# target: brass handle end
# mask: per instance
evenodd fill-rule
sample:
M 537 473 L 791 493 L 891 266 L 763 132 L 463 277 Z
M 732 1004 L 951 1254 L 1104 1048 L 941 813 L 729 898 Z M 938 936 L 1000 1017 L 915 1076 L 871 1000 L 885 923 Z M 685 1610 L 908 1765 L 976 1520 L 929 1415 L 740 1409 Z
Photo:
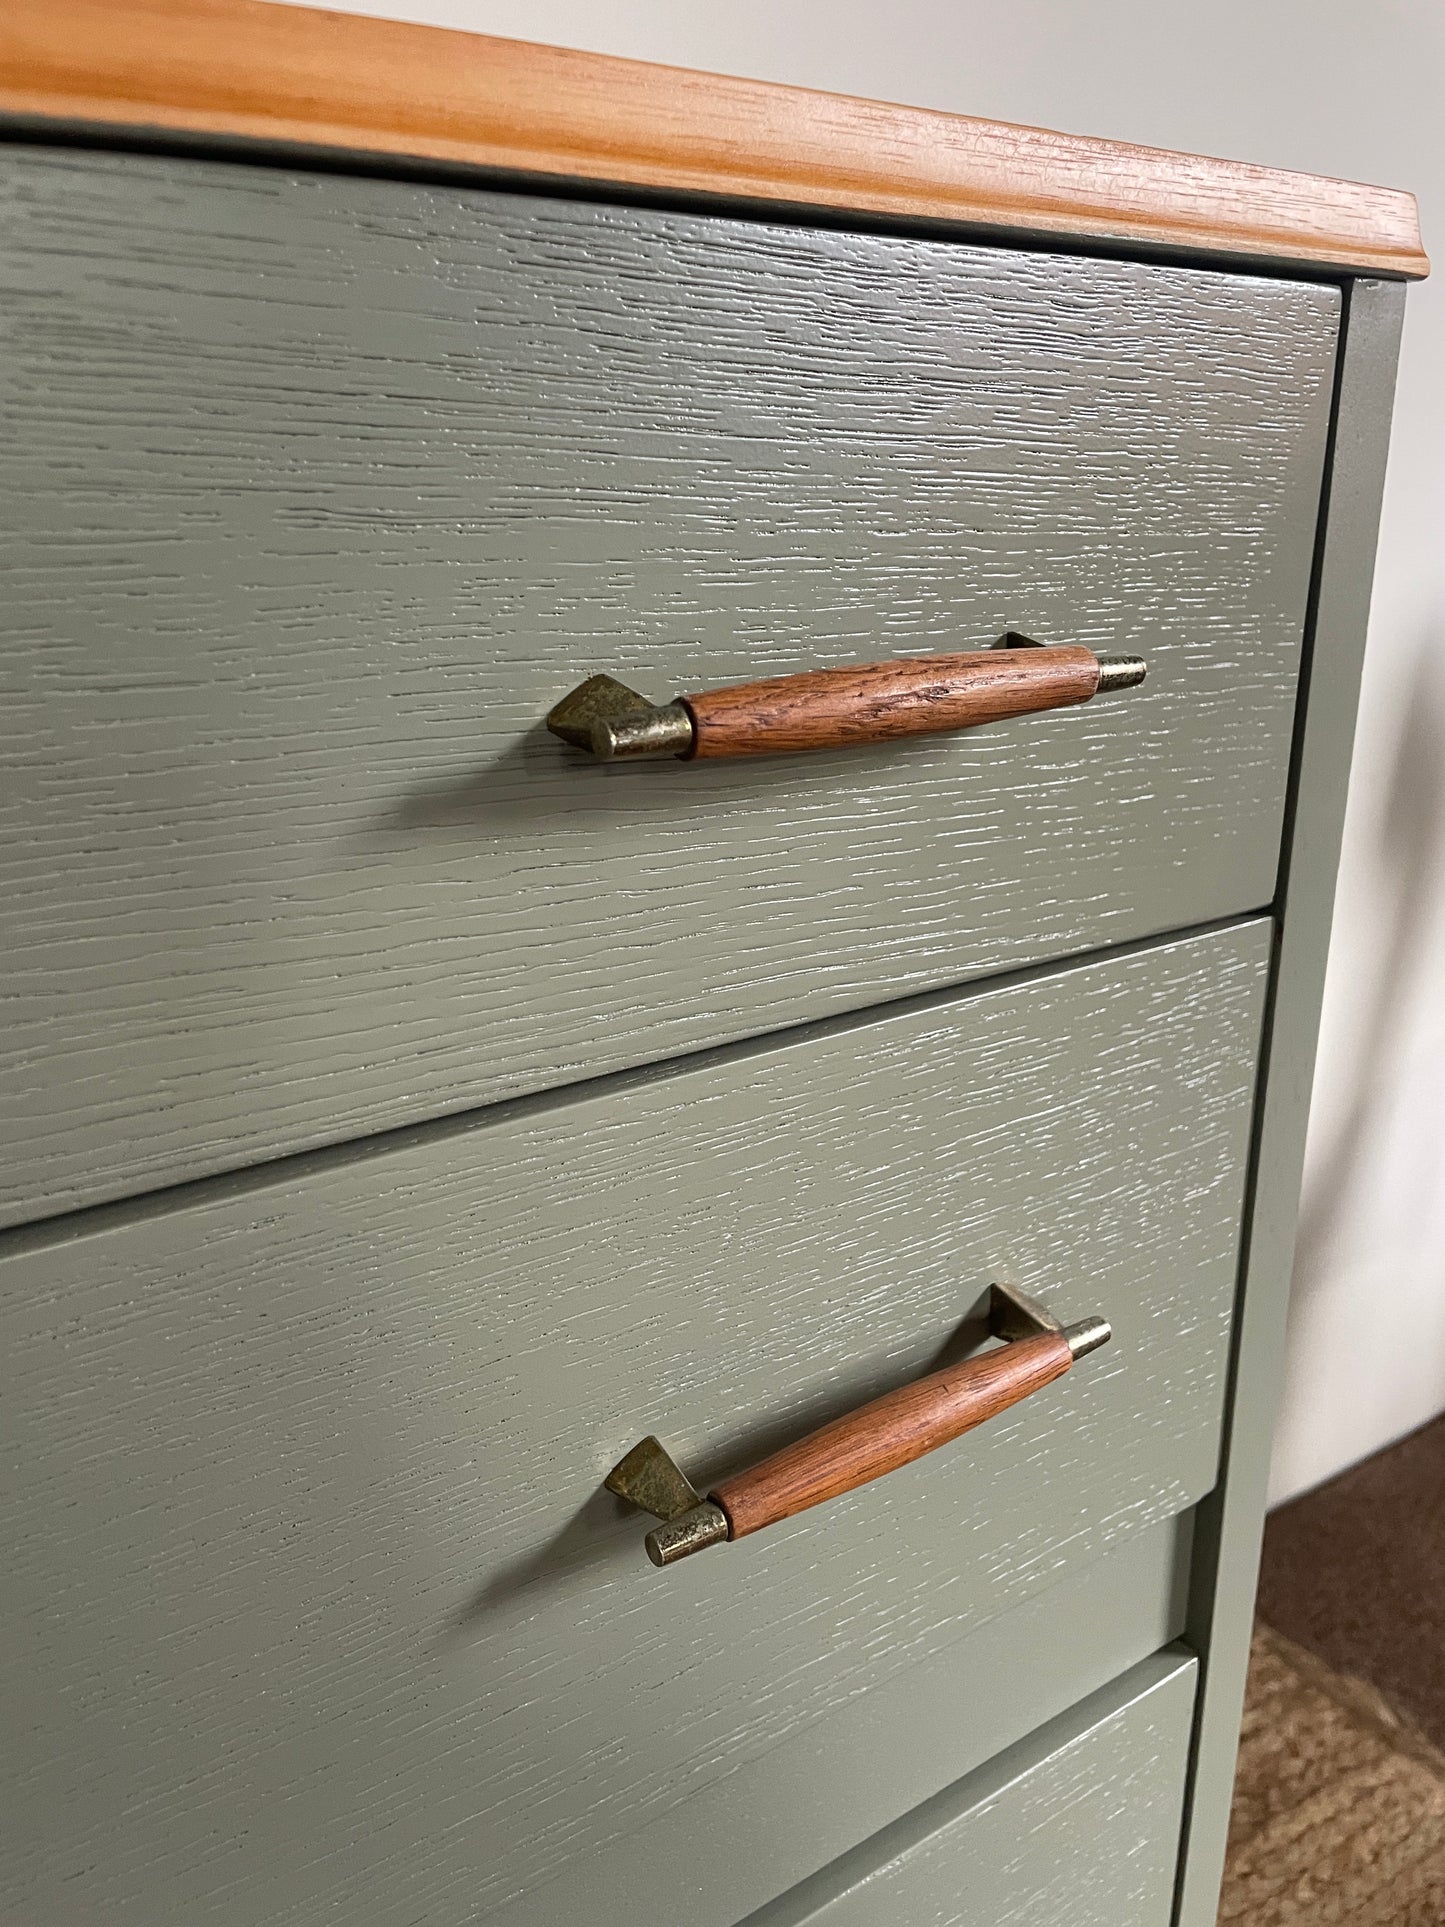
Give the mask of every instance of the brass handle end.
M 710 1502 L 703 1502 L 676 1518 L 659 1525 L 645 1536 L 644 1545 L 648 1556 L 654 1565 L 663 1567 L 715 1544 L 725 1542 L 730 1536 L 727 1517 L 720 1507 Z
M 1072 1358 L 1075 1361 L 1109 1343 L 1113 1335 L 1111 1326 L 1104 1318 L 1095 1316 L 1086 1318 L 1063 1329 L 1063 1335 L 1068 1343 Z
M 600 718 L 593 726 L 590 744 L 593 753 L 604 760 L 632 757 L 661 755 L 690 756 L 694 742 L 694 728 L 691 716 L 683 703 L 675 701 L 666 705 L 651 708 L 645 715 L 632 716 L 610 721 Z
M 545 722 L 552 734 L 604 760 L 666 754 L 683 757 L 690 755 L 694 746 L 694 722 L 685 705 L 679 701 L 657 706 L 610 676 L 596 674 L 553 707 Z
M 1147 665 L 1144 659 L 1136 656 L 1099 657 L 1099 678 L 1095 694 L 1135 687 L 1143 683 L 1147 673 Z

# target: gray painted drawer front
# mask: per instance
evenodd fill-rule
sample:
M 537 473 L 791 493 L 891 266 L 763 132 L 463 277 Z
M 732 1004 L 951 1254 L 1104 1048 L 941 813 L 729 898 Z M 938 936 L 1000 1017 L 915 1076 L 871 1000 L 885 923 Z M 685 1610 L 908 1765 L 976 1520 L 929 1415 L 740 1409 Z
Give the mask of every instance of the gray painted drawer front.
M 775 1761 L 868 1708 L 880 1761 L 934 1719 L 930 1668 L 1186 1509 L 1213 1484 L 1269 928 L 1260 922 L 965 993 L 777 1045 L 516 1106 L 392 1149 L 216 1183 L 178 1209 L 133 1208 L 70 1239 L 27 1233 L 0 1269 L 6 1451 L 26 1477 L 4 1497 L 12 1728 L 29 1737 L 10 1761 L 10 1909 L 25 1919 L 101 1922 L 127 1903 L 149 1923 L 303 1921 L 364 1911 L 369 1923 L 600 1920 L 626 1866 L 625 1920 L 720 1927 L 891 1817 L 888 1774 L 841 1777 L 820 1830 L 806 1774 L 778 1783 Z M 641 1430 L 656 1429 L 700 1477 L 926 1366 L 997 1278 L 1008 1276 L 1072 1314 L 1104 1310 L 1118 1342 L 972 1439 L 799 1520 L 658 1574 L 599 1477 Z M 736 1887 L 691 1895 L 676 1830 L 719 1803 L 759 1846 Z M 1060 1642 L 1087 1691 L 1118 1629 L 1079 1618 L 1020 1638 Z M 936 1754 L 938 1786 L 976 1760 L 965 1720 L 952 1770 Z
M 1258 908 L 1271 899 L 1338 313 L 1338 291 L 1317 285 L 178 159 L 12 149 L 0 164 L 5 426 L 0 525 L 20 533 L 6 566 L 0 897 L 5 902 L 3 1216 L 53 1210 L 1033 961 Z M 657 695 L 761 673 L 983 644 L 1005 627 L 1150 657 L 1143 691 L 955 739 L 769 763 L 590 767 L 539 730 L 547 706 L 584 672 L 608 667 Z
M 752 1917 L 746 1927 L 1170 1927 L 1197 1662 L 1181 1655 L 1161 1654 L 854 1853 L 796 1894 Z

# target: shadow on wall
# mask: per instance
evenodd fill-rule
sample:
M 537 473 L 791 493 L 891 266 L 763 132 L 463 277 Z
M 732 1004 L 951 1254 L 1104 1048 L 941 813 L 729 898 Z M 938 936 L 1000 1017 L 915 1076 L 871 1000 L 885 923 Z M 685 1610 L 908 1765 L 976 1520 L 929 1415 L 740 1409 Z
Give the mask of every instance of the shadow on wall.
M 1382 1185 L 1381 1162 L 1398 1142 L 1399 1114 L 1417 1080 L 1412 1059 L 1419 1047 L 1421 1025 L 1434 1021 L 1445 866 L 1445 624 L 1434 625 L 1413 653 L 1412 680 L 1375 836 L 1361 856 L 1375 867 L 1376 898 L 1384 918 L 1375 940 L 1376 965 L 1366 1007 L 1354 1009 L 1352 1063 L 1340 1073 L 1341 1095 L 1334 1132 L 1310 1159 L 1300 1221 L 1290 1312 L 1291 1337 L 1284 1407 L 1285 1417 L 1306 1411 L 1332 1390 L 1318 1383 L 1319 1360 L 1305 1339 L 1314 1301 L 1324 1294 L 1343 1264 L 1361 1250 L 1360 1227 L 1379 1222 L 1378 1199 L 1389 1200 L 1388 1249 L 1420 1250 L 1439 1215 L 1437 1188 L 1445 1147 L 1427 1142 L 1417 1147 L 1435 1171 L 1436 1183 Z M 1361 1319 L 1390 1326 L 1394 1345 L 1409 1344 L 1409 1323 L 1398 1320 L 1391 1305 L 1361 1304 Z M 1419 1251 L 1429 1275 L 1438 1275 L 1445 1253 Z M 1413 1281 L 1418 1291 L 1428 1285 L 1428 1274 Z M 1419 1420 L 1406 1415 L 1400 1430 Z

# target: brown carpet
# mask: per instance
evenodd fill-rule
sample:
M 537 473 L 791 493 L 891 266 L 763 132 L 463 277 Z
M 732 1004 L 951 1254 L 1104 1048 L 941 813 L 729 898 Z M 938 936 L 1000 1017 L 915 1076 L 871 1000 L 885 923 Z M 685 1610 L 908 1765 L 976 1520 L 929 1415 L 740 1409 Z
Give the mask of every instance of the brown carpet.
M 1266 1531 L 1258 1616 L 1336 1670 L 1366 1680 L 1445 1751 L 1445 1419 L 1440 1419 L 1270 1516 Z
M 1244 1722 L 1220 1923 L 1229 1927 L 1445 1927 L 1445 1419 L 1441 1419 L 1271 1516 L 1266 1530 L 1257 1628 Z
M 1263 1625 L 1256 1632 L 1234 1799 L 1228 1859 L 1219 1915 L 1221 1927 L 1440 1927 L 1445 1923 L 1445 1758 L 1364 1683 L 1345 1678 Z

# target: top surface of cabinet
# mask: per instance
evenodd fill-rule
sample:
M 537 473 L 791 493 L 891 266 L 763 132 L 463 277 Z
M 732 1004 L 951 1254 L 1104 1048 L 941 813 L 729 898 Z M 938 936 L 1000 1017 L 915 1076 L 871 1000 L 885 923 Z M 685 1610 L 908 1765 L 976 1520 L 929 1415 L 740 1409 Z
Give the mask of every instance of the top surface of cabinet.
M 247 139 L 458 165 L 492 172 L 961 224 L 981 229 L 1373 274 L 1416 276 L 1427 272 L 1413 195 L 1349 182 L 483 36 L 247 0 L 12 0 L 0 25 L 0 112 L 47 122 Z

